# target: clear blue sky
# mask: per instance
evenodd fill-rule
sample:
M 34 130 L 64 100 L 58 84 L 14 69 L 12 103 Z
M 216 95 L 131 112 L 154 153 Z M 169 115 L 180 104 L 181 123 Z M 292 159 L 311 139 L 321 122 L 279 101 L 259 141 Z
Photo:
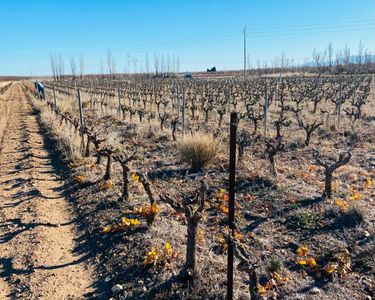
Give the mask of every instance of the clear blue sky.
M 50 54 L 60 52 L 65 59 L 66 72 L 70 69 L 68 59 L 73 54 L 77 61 L 80 54 L 84 57 L 87 72 L 99 72 L 101 59 L 105 61 L 109 48 L 115 59 L 118 71 L 122 71 L 129 68 L 128 61 L 133 71 L 133 61 L 137 59 L 137 70 L 144 68 L 146 52 L 149 56 L 152 67 L 154 53 L 176 55 L 180 60 L 180 71 L 204 70 L 215 65 L 219 69 L 231 69 L 242 68 L 242 28 L 247 26 L 248 48 L 251 62 L 254 66 L 257 60 L 268 61 L 281 56 L 282 52 L 299 62 L 311 55 L 314 48 L 322 51 L 331 41 L 335 49 L 342 48 L 347 44 L 355 52 L 361 39 L 366 48 L 375 53 L 375 0 L 242 0 L 238 1 L 220 0 L 158 1 L 126 0 L 64 0 L 32 0 L 3 0 L 0 9 L 0 75 L 43 75 L 50 74 Z

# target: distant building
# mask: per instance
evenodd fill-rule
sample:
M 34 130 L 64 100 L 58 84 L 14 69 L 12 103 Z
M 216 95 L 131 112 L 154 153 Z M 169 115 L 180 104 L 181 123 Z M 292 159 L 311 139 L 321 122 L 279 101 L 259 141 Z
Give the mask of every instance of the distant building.
M 193 77 L 192 74 L 193 73 L 187 72 L 184 74 L 184 78 L 187 79 L 191 79 Z

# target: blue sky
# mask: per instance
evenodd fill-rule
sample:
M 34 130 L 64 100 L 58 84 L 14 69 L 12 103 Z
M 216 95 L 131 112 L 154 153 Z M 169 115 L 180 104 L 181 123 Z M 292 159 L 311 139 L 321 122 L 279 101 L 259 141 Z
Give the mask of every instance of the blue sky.
M 86 73 L 99 73 L 101 58 L 106 66 L 106 59 L 109 48 L 114 58 L 117 71 L 134 70 L 133 62 L 137 62 L 137 71 L 145 68 L 145 58 L 148 53 L 152 67 L 154 53 L 180 57 L 180 71 L 204 70 L 215 65 L 219 70 L 240 69 L 243 63 L 242 29 L 246 25 L 248 42 L 247 46 L 251 64 L 255 66 L 257 61 L 271 61 L 284 53 L 298 63 L 311 55 L 314 48 L 322 51 L 331 41 L 334 49 L 343 48 L 346 44 L 355 52 L 361 39 L 366 48 L 375 54 L 375 0 L 246 0 L 233 1 L 216 0 L 164 1 L 76 0 L 35 0 L 31 1 L 11 0 L 1 2 L 0 17 L 0 75 L 47 75 L 51 73 L 50 60 L 50 53 L 61 53 L 65 60 L 65 70 L 70 71 L 68 59 L 73 55 L 77 61 L 80 55 L 84 56 Z

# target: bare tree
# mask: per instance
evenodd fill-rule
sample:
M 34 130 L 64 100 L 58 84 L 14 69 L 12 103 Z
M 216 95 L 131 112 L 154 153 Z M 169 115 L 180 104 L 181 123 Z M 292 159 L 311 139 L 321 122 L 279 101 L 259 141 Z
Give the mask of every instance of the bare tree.
M 335 71 L 336 73 L 340 73 L 340 70 L 342 70 L 343 60 L 343 52 L 344 51 L 340 50 L 338 51 L 337 52 L 335 58 Z
M 77 68 L 74 56 L 73 55 L 69 58 L 70 68 L 71 66 L 71 71 L 72 79 L 75 80 L 76 76 L 76 70 Z
M 326 48 L 327 56 L 327 64 L 331 73 L 333 70 L 333 48 L 332 43 L 329 43 L 327 49 Z
M 60 80 L 63 81 L 65 74 L 64 60 L 61 54 L 59 54 L 58 57 L 58 71 Z
M 180 60 L 179 56 L 177 56 L 176 63 L 176 72 L 179 73 L 180 71 Z
M 154 56 L 154 61 L 155 73 L 156 77 L 157 77 L 160 70 L 159 67 L 159 55 L 155 53 Z
M 145 59 L 146 74 L 149 74 L 149 57 L 147 52 Z
M 126 55 L 127 59 L 127 65 L 128 73 L 131 73 L 131 58 L 129 54 Z
M 84 59 L 82 55 L 80 55 L 79 65 L 80 73 L 80 77 L 82 80 L 84 73 L 84 67 L 85 69 Z
M 281 60 L 280 62 L 281 64 L 280 66 L 283 70 L 286 66 L 286 58 L 285 51 L 283 51 L 281 56 Z
M 56 62 L 55 57 L 52 53 L 50 56 L 50 62 L 52 73 L 54 80 L 55 81 L 56 81 L 58 77 L 57 75 Z
M 357 58 L 357 62 L 358 66 L 357 65 L 358 71 L 359 72 L 363 71 L 362 70 L 363 56 L 364 46 L 362 40 L 359 42 Z
M 176 73 L 176 58 L 175 53 L 172 58 L 172 72 L 175 73 Z
M 315 49 L 313 51 L 313 55 L 312 55 L 314 60 L 319 73 L 322 73 L 324 70 L 324 59 L 320 53 Z
M 166 70 L 168 76 L 169 78 L 170 73 L 171 69 L 170 71 L 171 63 L 170 54 L 167 54 Z
M 161 72 L 162 76 L 164 76 L 165 70 L 165 59 L 164 54 L 165 53 L 161 54 L 160 66 L 161 70 L 159 71 Z
M 351 62 L 350 60 L 351 52 L 349 47 L 347 46 L 349 45 L 345 45 L 344 51 L 343 54 L 343 62 L 346 67 L 349 68 Z
M 115 78 L 116 68 L 116 66 L 115 61 L 111 52 L 111 50 L 108 50 L 107 57 L 107 64 L 108 72 L 110 77 Z
M 134 58 L 132 61 L 133 63 L 133 70 L 134 74 L 137 73 L 137 59 Z
M 104 68 L 103 59 L 101 59 L 100 62 L 100 73 L 102 77 L 103 79 L 104 77 Z
M 250 58 L 251 58 L 250 54 L 247 54 L 247 60 L 246 58 L 248 72 L 250 73 L 251 69 L 251 62 Z

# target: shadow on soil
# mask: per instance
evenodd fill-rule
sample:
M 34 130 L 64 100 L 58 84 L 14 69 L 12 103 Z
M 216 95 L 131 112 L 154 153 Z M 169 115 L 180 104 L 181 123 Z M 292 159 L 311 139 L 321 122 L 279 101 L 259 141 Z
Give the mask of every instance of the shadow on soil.
M 50 158 L 53 169 L 52 173 L 61 176 L 64 181 L 64 185 L 54 188 L 54 190 L 61 193 L 72 205 L 75 210 L 76 219 L 68 223 L 76 223 L 77 229 L 76 247 L 74 249 L 74 254 L 79 255 L 80 258 L 67 264 L 48 266 L 40 266 L 39 269 L 54 269 L 67 267 L 67 266 L 84 262 L 91 264 L 95 268 L 94 273 L 99 275 L 101 270 L 100 262 L 97 258 L 100 253 L 104 253 L 115 241 L 107 241 L 99 248 L 97 240 L 101 241 L 101 233 L 100 231 L 88 233 L 87 226 L 84 222 L 85 218 L 83 211 L 77 208 L 77 202 L 73 195 L 76 189 L 76 186 L 69 183 L 68 180 L 70 174 L 68 170 L 64 169 L 62 162 L 60 158 L 61 156 L 56 149 L 53 140 L 49 135 L 38 115 L 38 122 L 41 129 L 39 133 L 43 136 L 44 142 L 44 148 L 49 153 L 47 157 L 36 157 L 42 159 Z M 106 291 L 108 291 L 108 286 L 102 278 L 93 278 L 93 284 L 94 292 L 84 295 L 85 298 L 90 299 L 107 299 Z M 34 226 L 56 226 L 53 224 L 37 224 Z M 95 211 L 91 211 L 90 214 L 95 213 Z M 61 224 L 62 226 L 68 224 Z

